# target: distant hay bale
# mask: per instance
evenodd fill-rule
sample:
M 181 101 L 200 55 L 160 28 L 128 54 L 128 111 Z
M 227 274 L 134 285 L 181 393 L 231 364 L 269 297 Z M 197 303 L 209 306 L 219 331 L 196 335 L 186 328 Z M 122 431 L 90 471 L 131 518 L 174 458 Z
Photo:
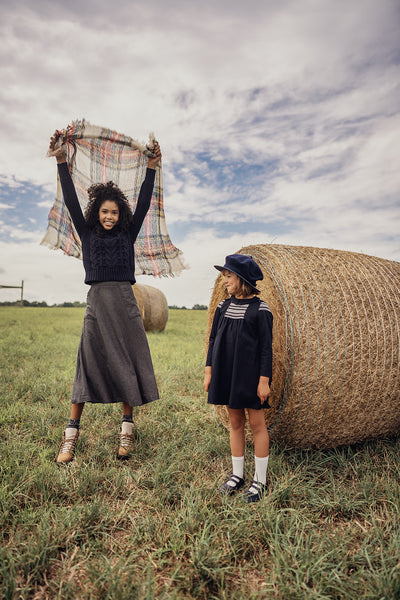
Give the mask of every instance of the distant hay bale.
M 164 330 L 168 320 L 168 305 L 165 295 L 158 289 L 148 285 L 138 284 L 136 283 L 133 287 L 134 292 L 143 321 L 144 327 L 146 331 L 162 331 Z
M 271 404 L 273 408 L 265 412 L 271 439 L 280 440 L 294 447 L 330 448 L 400 433 L 400 263 L 355 253 L 316 248 L 275 245 L 258 245 L 242 248 L 238 253 L 252 255 L 263 271 L 264 280 L 258 283 L 262 298 L 269 304 L 274 316 L 274 356 Z M 223 277 L 219 275 L 214 287 L 209 310 L 209 330 L 217 304 L 227 296 L 223 283 Z M 216 407 L 217 418 L 225 427 L 230 428 L 226 407 Z

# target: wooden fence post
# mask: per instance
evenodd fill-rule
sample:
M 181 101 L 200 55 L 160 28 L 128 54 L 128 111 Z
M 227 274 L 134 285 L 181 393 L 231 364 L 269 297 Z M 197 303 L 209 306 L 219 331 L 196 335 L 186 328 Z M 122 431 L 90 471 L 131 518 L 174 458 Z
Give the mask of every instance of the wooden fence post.
M 21 297 L 20 304 L 22 308 L 23 306 L 23 294 L 24 282 L 22 279 L 21 284 L 21 286 L 17 286 L 3 285 L 0 284 L 0 289 L 4 288 L 11 289 L 21 289 Z

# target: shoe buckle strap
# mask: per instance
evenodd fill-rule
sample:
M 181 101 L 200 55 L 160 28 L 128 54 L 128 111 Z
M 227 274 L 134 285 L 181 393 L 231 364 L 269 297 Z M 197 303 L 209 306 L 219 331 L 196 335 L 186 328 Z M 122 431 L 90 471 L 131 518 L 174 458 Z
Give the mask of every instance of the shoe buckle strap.
M 234 474 L 232 474 L 230 478 L 230 480 L 234 482 L 235 484 L 239 484 L 241 480 L 242 479 L 238 476 Z

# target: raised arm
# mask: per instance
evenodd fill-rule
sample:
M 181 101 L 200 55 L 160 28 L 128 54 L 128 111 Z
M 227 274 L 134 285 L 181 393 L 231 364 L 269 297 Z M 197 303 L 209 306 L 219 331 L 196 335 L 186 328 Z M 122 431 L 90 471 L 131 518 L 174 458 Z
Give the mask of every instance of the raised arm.
M 141 187 L 136 208 L 133 217 L 131 231 L 132 235 L 135 240 L 140 230 L 146 215 L 149 209 L 151 201 L 154 186 L 155 174 L 155 170 L 162 157 L 160 148 L 158 142 L 155 142 L 153 153 L 153 157 L 149 157 L 147 161 L 147 168 L 146 175 Z
M 68 169 L 67 158 L 66 144 L 60 145 L 58 143 L 58 137 L 56 133 L 51 137 L 48 156 L 54 156 L 56 159 L 64 200 L 78 234 L 81 235 L 86 223 L 76 192 L 75 187 Z

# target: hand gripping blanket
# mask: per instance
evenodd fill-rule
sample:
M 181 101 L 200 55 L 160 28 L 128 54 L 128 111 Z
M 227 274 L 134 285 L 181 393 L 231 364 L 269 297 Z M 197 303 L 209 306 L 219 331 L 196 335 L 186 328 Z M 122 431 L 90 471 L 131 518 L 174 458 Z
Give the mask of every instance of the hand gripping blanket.
M 92 125 L 84 119 L 74 122 L 61 132 L 63 141 L 67 142 L 68 154 L 67 161 L 83 213 L 88 202 L 87 189 L 94 183 L 104 183 L 111 180 L 124 192 L 133 211 L 134 210 L 146 169 L 148 153 L 155 138 L 150 134 L 148 147 L 129 137 L 108 129 Z M 136 275 L 144 274 L 156 276 L 175 275 L 184 269 L 182 252 L 172 244 L 167 230 L 163 205 L 162 173 L 161 164 L 157 164 L 153 194 L 150 207 L 135 244 L 135 253 Z M 56 198 L 48 217 L 49 221 L 46 233 L 41 244 L 53 249 L 62 249 L 64 253 L 82 259 L 81 243 L 64 202 L 60 182 L 58 178 Z

